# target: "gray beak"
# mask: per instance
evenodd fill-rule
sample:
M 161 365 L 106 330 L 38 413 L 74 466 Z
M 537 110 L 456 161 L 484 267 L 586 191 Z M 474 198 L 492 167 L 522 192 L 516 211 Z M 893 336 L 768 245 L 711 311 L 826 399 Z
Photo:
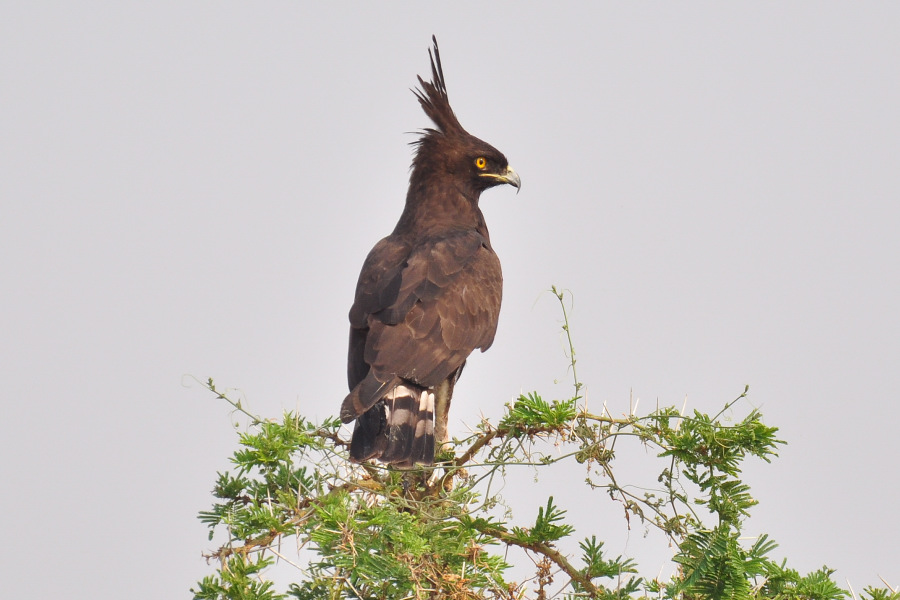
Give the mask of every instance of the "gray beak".
M 521 180 L 518 174 L 511 167 L 507 167 L 506 172 L 501 178 L 504 182 L 517 188 L 517 194 L 521 187 Z

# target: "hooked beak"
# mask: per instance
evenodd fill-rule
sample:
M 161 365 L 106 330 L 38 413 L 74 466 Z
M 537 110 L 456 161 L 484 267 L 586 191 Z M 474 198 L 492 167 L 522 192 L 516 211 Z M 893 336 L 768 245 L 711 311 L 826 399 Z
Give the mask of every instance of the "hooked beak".
M 513 186 L 517 189 L 517 194 L 521 187 L 521 180 L 519 176 L 512 168 L 508 166 L 505 172 L 501 174 L 487 173 L 482 173 L 481 177 L 489 177 L 496 180 L 500 183 L 504 183 Z

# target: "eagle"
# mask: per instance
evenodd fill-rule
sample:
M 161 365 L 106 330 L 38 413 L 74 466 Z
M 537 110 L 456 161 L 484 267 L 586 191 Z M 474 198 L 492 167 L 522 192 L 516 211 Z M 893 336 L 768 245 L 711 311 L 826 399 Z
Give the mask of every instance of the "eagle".
M 432 79 L 428 83 L 418 76 L 419 89 L 412 90 L 434 127 L 424 129 L 412 144 L 415 149 L 404 209 L 392 233 L 373 246 L 362 266 L 349 316 L 348 382 L 350 391 L 341 405 L 340 418 L 345 424 L 355 420 L 349 453 L 352 462 L 378 461 L 400 468 L 434 464 L 435 444 L 447 443 L 447 418 L 453 390 L 469 355 L 476 349 L 487 350 L 495 338 L 502 296 L 501 264 L 493 249 L 479 202 L 482 191 L 506 183 L 519 189 L 522 181 L 499 150 L 465 131 L 450 106 L 436 37 L 432 36 L 433 50 L 429 49 Z

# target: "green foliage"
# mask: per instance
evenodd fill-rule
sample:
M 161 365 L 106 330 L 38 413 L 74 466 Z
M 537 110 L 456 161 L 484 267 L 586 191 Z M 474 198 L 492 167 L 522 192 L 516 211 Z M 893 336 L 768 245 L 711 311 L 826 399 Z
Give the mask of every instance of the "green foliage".
M 233 555 L 224 560 L 216 576 L 210 576 L 203 579 L 200 583 L 197 590 L 193 590 L 195 599 L 202 600 L 226 599 L 231 600 L 277 600 L 286 597 L 273 591 L 274 585 L 269 581 L 263 581 L 258 578 L 265 568 L 271 566 L 273 559 L 260 556 L 255 560 L 239 555 Z
M 534 431 L 535 427 L 542 427 L 550 431 L 569 424 L 576 417 L 576 402 L 574 398 L 569 400 L 548 402 L 542 399 L 535 391 L 521 396 L 508 410 L 501 422 L 501 426 L 510 430 L 509 434 L 514 436 Z
M 551 542 L 559 540 L 570 535 L 575 531 L 573 526 L 566 524 L 560 524 L 566 511 L 558 509 L 553 503 L 553 496 L 548 498 L 546 509 L 539 508 L 535 524 L 529 528 L 513 527 L 512 533 L 516 540 L 522 545 L 535 544 L 543 542 Z
M 573 397 L 548 402 L 535 392 L 520 396 L 497 423 L 482 422 L 468 439 L 457 440 L 435 468 L 402 471 L 377 465 L 351 465 L 337 419 L 316 424 L 289 412 L 278 421 L 258 418 L 207 381 L 209 390 L 251 420 L 248 429 L 240 433 L 231 471 L 218 474 L 213 489 L 214 505 L 198 516 L 223 543 L 207 557 L 217 563 L 216 573 L 203 579 L 192 591 L 196 600 L 357 599 L 546 599 L 552 597 L 614 599 L 662 598 L 795 599 L 837 600 L 851 595 L 833 582 L 828 567 L 804 576 L 769 557 L 776 544 L 765 535 L 749 540 L 741 536 L 743 523 L 756 501 L 741 477 L 741 467 L 748 457 L 771 461 L 782 442 L 754 408 L 738 421 L 731 419 L 747 390 L 713 416 L 695 412 L 687 417 L 673 407 L 664 407 L 642 416 L 632 414 L 622 418 L 593 414 L 578 405 L 581 393 L 562 292 L 553 290 L 563 308 L 574 387 Z M 529 524 L 516 524 L 494 484 L 518 464 L 544 470 L 569 461 L 587 469 L 585 494 L 599 493 L 622 506 L 626 518 L 660 529 L 676 547 L 677 573 L 666 582 L 642 577 L 632 559 L 606 556 L 595 532 L 578 536 L 580 554 L 570 555 L 560 549 L 579 532 L 551 495 L 537 510 L 537 517 Z M 656 484 L 620 484 L 615 470 L 616 442 L 621 438 L 639 440 L 659 462 Z M 530 580 L 510 580 L 507 548 L 517 548 L 528 556 L 535 570 Z M 293 583 L 280 592 L 266 576 L 276 562 L 290 566 Z M 900 600 L 894 590 L 866 588 L 861 597 L 872 600 Z

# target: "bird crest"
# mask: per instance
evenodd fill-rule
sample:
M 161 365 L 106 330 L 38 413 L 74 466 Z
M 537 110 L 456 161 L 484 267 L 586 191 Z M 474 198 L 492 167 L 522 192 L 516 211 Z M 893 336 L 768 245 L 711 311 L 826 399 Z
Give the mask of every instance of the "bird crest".
M 432 35 L 433 51 L 429 48 L 429 55 L 431 60 L 432 80 L 427 82 L 418 76 L 421 89 L 412 90 L 418 99 L 424 111 L 436 126 L 437 130 L 429 128 L 424 131 L 426 136 L 437 131 L 446 135 L 466 134 L 450 106 L 436 37 Z

